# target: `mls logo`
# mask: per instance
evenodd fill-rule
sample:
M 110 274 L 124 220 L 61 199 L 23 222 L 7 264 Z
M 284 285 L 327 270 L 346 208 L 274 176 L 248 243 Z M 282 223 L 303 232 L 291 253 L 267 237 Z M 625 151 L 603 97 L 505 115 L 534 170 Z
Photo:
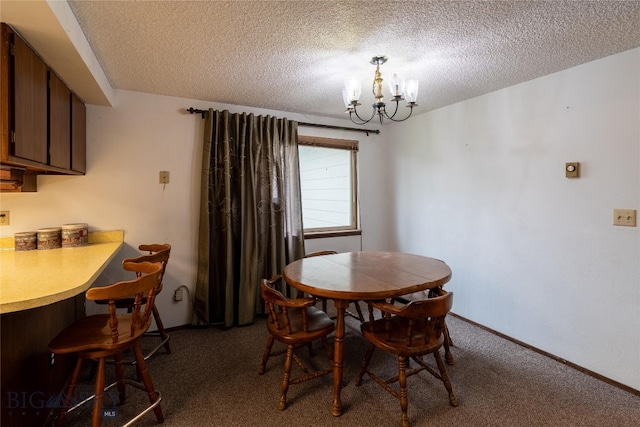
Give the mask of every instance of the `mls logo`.
M 105 418 L 116 418 L 118 413 L 117 409 L 113 408 L 109 408 L 111 409 L 102 409 L 102 417 Z

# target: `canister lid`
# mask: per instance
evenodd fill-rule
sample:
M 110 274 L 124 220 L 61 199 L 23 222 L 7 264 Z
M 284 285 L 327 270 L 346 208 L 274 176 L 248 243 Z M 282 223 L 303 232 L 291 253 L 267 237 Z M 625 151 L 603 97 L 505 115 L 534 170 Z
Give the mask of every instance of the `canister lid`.
M 83 229 L 88 228 L 88 224 L 86 223 L 74 223 L 70 224 L 64 224 L 62 225 L 62 229 Z
M 61 231 L 61 228 L 59 227 L 51 227 L 47 228 L 42 228 L 37 230 L 38 233 L 57 232 Z

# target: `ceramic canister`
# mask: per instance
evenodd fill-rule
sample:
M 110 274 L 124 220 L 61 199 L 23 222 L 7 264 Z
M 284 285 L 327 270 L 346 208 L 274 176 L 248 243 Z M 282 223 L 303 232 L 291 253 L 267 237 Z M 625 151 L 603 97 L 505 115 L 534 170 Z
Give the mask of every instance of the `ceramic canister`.
M 38 229 L 37 234 L 37 249 L 53 249 L 61 247 L 61 228 L 57 227 L 53 227 L 51 228 L 46 228 Z
M 75 224 L 66 224 L 62 225 L 61 229 L 61 233 L 62 247 L 73 247 L 86 246 L 88 243 L 88 224 L 84 223 L 77 223 Z
M 14 237 L 15 243 L 15 251 L 20 251 L 35 250 L 37 247 L 37 232 L 21 232 L 15 233 Z

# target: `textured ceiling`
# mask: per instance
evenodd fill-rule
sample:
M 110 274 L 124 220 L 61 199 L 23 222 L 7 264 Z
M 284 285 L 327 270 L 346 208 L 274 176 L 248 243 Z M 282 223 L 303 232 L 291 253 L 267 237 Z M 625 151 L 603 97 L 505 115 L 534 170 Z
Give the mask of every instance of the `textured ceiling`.
M 363 81 L 362 107 L 374 102 L 369 89 L 375 68 L 369 62 L 372 56 L 385 55 L 390 59 L 382 66 L 383 78 L 397 72 L 420 80 L 419 112 L 427 111 L 640 46 L 640 1 L 331 1 L 72 1 L 68 3 L 113 88 L 324 116 L 344 117 L 341 90 L 346 78 L 353 75 Z

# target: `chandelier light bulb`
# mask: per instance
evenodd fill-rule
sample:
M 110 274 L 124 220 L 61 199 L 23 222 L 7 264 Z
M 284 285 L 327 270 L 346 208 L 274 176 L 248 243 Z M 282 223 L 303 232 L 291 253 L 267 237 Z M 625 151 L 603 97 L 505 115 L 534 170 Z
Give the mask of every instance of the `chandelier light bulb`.
M 389 86 L 391 93 L 391 97 L 402 97 L 404 93 L 405 89 L 405 81 L 396 74 L 393 74 L 392 78 L 389 81 Z
M 359 101 L 361 93 L 361 83 L 354 77 L 350 77 L 345 83 L 345 90 L 348 97 L 351 102 L 355 102 Z
M 419 86 L 419 81 L 416 79 L 411 79 L 406 82 L 405 98 L 406 102 L 413 104 L 417 101 L 418 92 Z
M 351 104 L 351 99 L 346 88 L 343 88 L 342 91 L 343 97 L 343 101 L 347 109 L 352 109 L 353 107 L 352 102 Z

